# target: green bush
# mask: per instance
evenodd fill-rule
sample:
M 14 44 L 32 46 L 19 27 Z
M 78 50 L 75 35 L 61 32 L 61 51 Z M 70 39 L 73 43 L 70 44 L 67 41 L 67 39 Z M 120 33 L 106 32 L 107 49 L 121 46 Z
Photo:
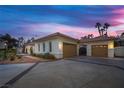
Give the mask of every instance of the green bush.
M 55 56 L 49 53 L 44 53 L 46 54 L 32 54 L 32 56 L 33 56 L 46 59 L 56 59 Z
M 35 56 L 37 55 L 33 53 L 33 54 L 30 55 Z
M 4 50 L 0 50 L 0 60 L 3 60 L 5 56 L 5 54 Z
M 2 49 L 4 50 L 0 50 L 0 60 L 2 60 L 6 59 L 4 60 L 8 59 L 12 59 L 12 60 L 16 58 L 14 58 L 16 55 L 16 49 Z M 14 56 L 14 57 L 13 58 L 13 56 Z
M 47 53 L 46 52 L 43 56 L 43 58 L 48 59 L 56 59 L 54 55 Z
M 42 58 L 44 56 L 41 54 L 32 54 L 32 56 L 38 57 Z

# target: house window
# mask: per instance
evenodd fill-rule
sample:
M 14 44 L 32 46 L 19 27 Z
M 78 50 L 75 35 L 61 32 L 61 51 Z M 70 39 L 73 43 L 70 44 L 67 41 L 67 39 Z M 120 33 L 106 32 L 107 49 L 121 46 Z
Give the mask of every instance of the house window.
M 49 51 L 52 52 L 52 42 L 49 42 Z
M 38 51 L 40 51 L 40 44 L 38 44 Z
M 45 52 L 45 43 L 43 43 L 43 52 Z

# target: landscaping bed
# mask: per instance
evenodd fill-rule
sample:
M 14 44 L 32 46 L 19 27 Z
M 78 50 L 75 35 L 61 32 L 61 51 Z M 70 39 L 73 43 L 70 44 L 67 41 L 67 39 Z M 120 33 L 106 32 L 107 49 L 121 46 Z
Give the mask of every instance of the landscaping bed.
M 13 60 L 12 61 L 8 59 L 6 60 L 0 61 L 0 64 L 12 64 L 25 63 L 33 63 L 40 62 L 44 62 L 48 61 L 44 59 L 31 56 L 25 56 L 27 55 L 23 56 L 19 58 L 18 57 L 18 56 Z

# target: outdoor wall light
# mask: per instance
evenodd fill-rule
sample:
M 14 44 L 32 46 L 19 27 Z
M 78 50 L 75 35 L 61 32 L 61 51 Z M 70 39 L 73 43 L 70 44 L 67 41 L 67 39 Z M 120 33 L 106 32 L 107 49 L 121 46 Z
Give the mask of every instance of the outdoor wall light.
M 114 43 L 115 42 L 112 41 L 108 42 L 108 49 L 114 49 Z
M 62 42 L 59 42 L 59 50 L 62 50 L 63 46 Z

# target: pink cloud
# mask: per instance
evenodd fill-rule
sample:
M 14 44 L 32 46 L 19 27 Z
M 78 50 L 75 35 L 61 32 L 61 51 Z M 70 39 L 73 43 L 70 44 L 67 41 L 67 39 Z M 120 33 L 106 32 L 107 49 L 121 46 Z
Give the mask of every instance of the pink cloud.
M 124 16 L 124 9 L 115 9 L 117 10 L 113 10 L 112 13 L 114 13 L 113 17 L 110 19 L 113 21 L 112 24 L 114 26 L 118 26 L 124 24 L 124 20 L 123 22 Z
M 58 32 L 68 35 L 72 37 L 80 39 L 80 37 L 90 34 L 93 34 L 94 36 L 98 36 L 99 34 L 97 30 L 98 29 L 92 28 L 85 28 L 81 27 L 71 26 L 59 24 L 51 23 L 47 23 L 49 24 L 31 24 L 27 26 L 27 30 L 30 31 L 35 32 L 33 33 L 38 33 L 38 35 L 39 37 L 53 33 Z M 117 34 L 113 31 L 109 31 L 109 35 L 115 35 Z

